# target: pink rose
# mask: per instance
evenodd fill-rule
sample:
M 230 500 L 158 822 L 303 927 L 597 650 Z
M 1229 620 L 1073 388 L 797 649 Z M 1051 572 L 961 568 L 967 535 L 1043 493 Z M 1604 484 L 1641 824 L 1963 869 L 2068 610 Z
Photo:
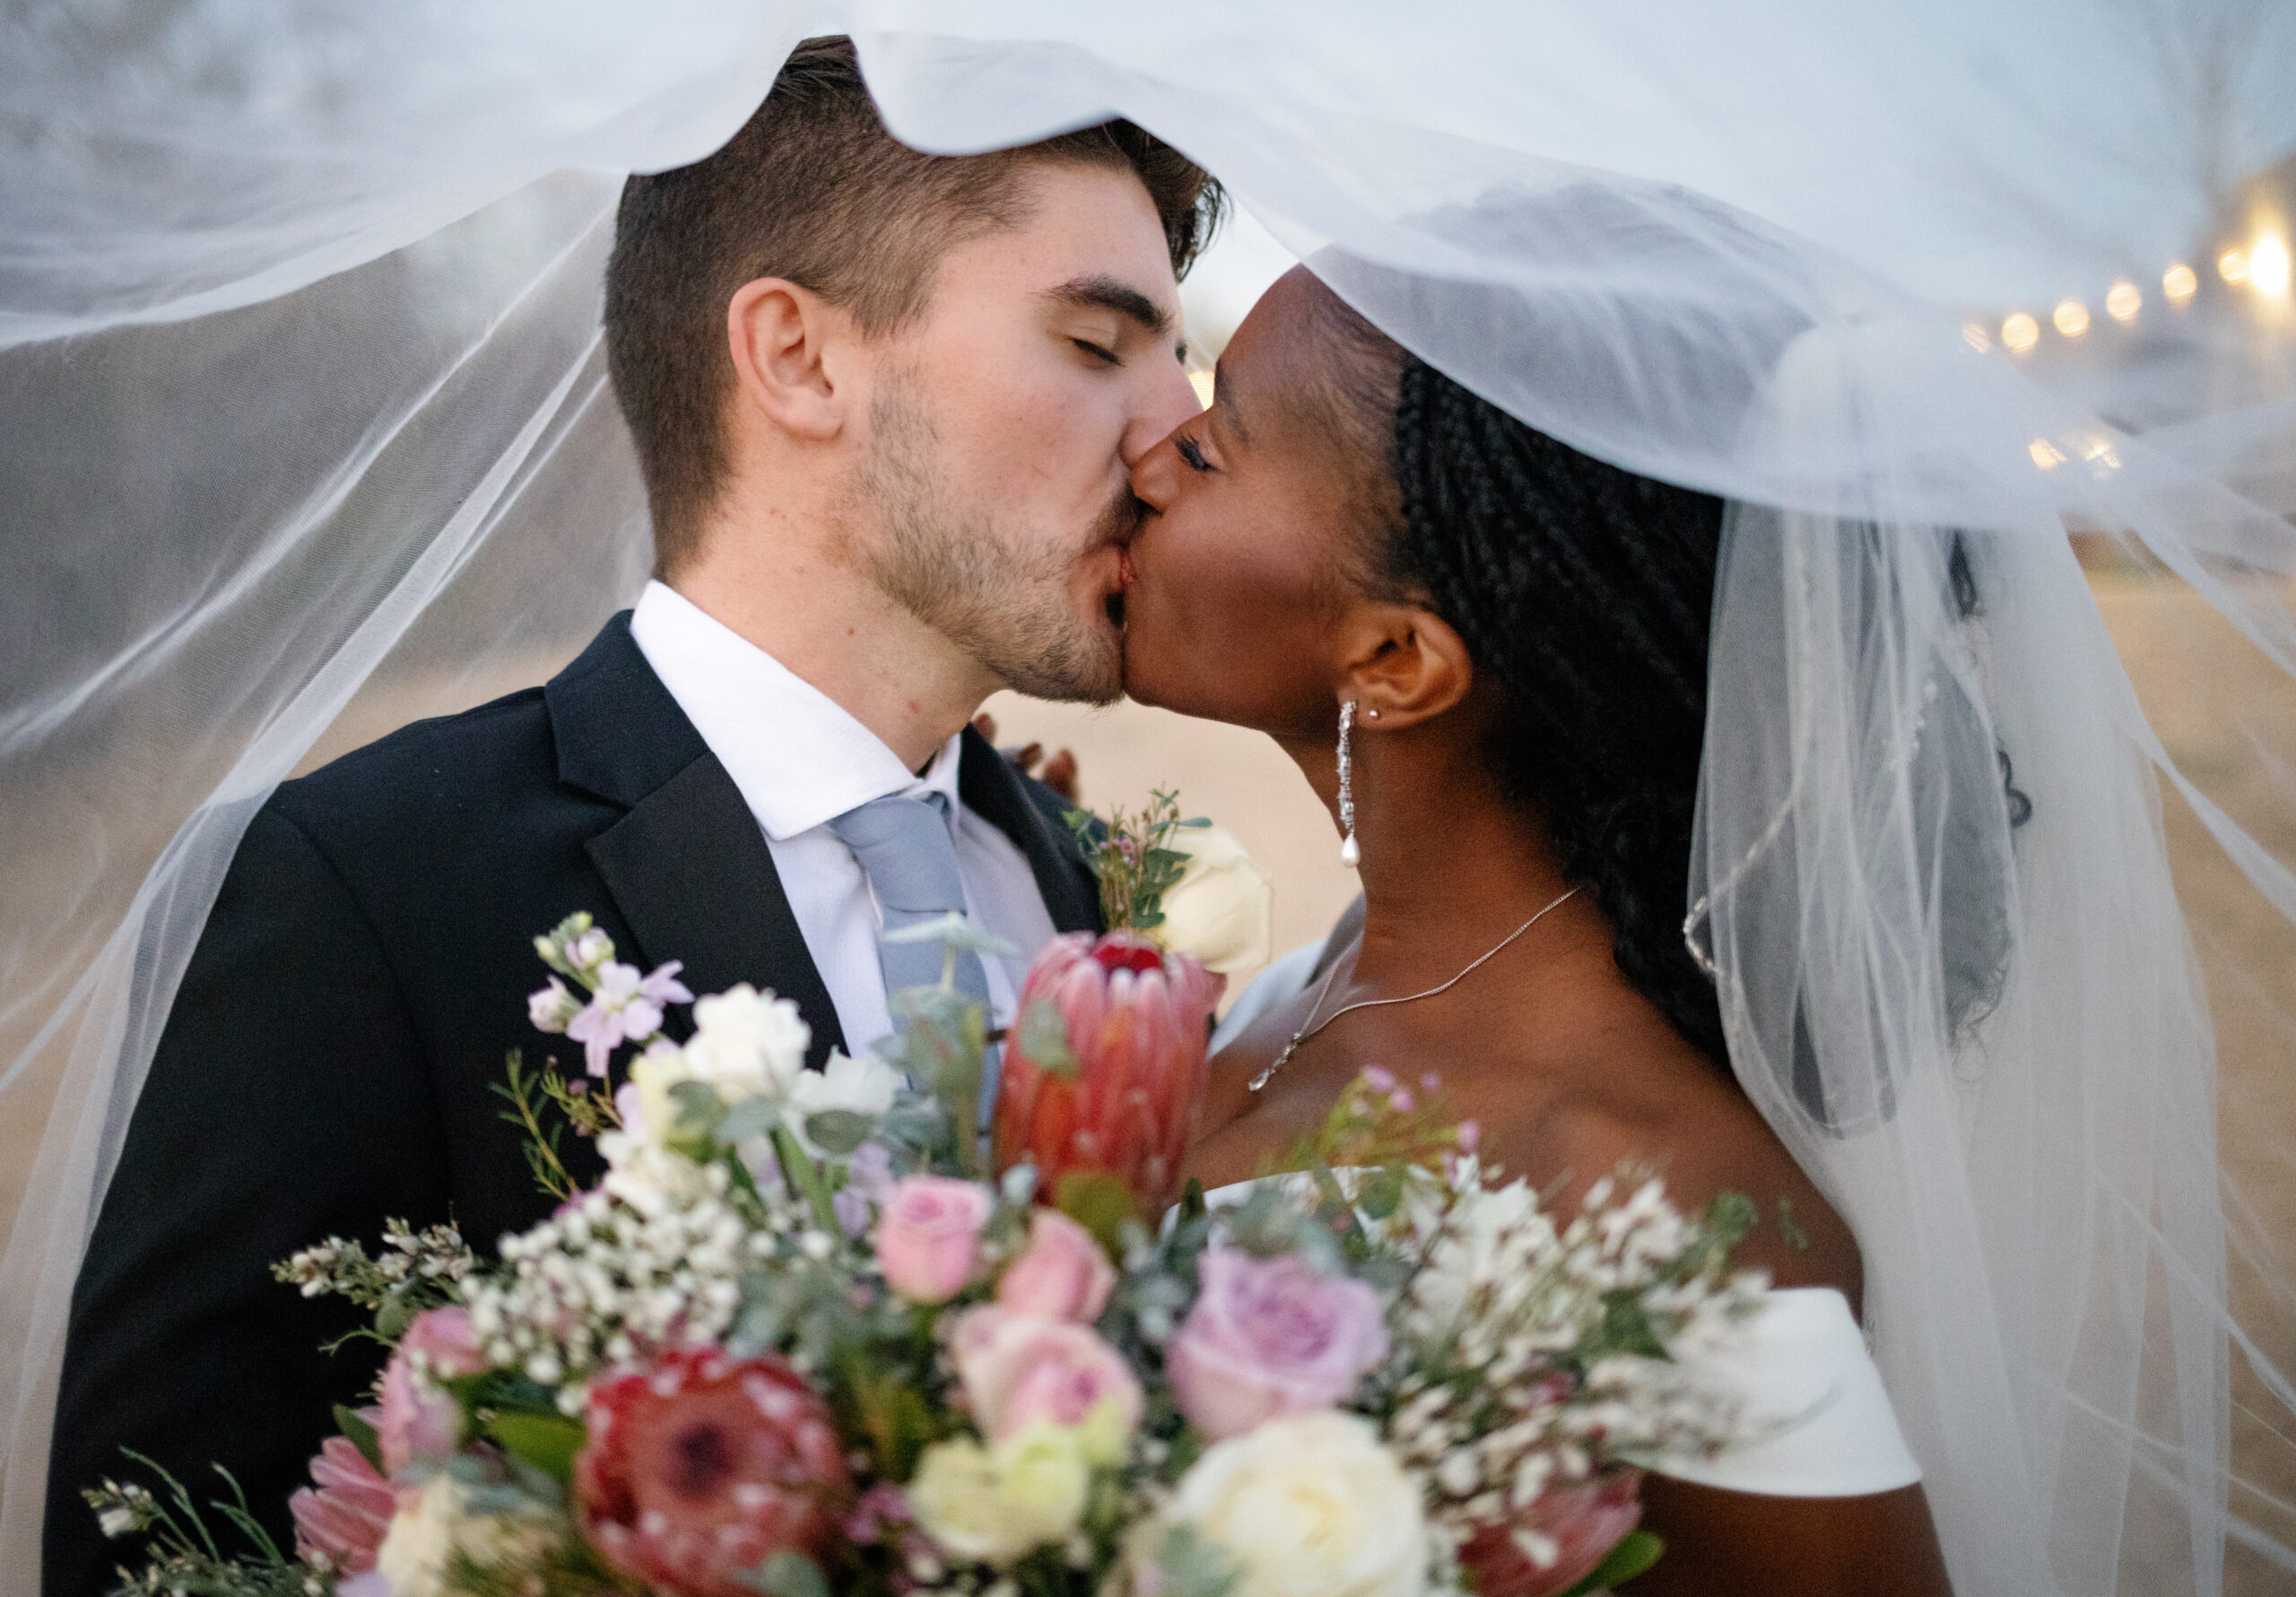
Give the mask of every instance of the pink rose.
M 1628 1470 L 1574 1485 L 1549 1487 L 1520 1515 L 1479 1527 L 1459 1549 L 1459 1563 L 1473 1575 L 1473 1589 L 1483 1597 L 1554 1597 L 1578 1585 L 1637 1524 L 1642 1509 L 1639 1500 L 1639 1471 Z M 1543 1540 L 1552 1558 L 1543 1567 L 1527 1554 L 1516 1536 L 1523 1532 Z
M 1166 1367 L 1178 1407 L 1190 1422 L 1214 1440 L 1239 1435 L 1277 1415 L 1297 1415 L 1331 1407 L 1352 1393 L 1364 1373 L 1386 1356 L 1388 1342 L 1379 1296 L 1367 1282 L 1321 1274 L 1297 1254 L 1263 1261 L 1232 1249 L 1207 1249 L 1198 1263 L 1200 1297 L 1166 1349 Z
M 939 1304 L 956 1295 L 972 1278 L 978 1264 L 978 1236 L 993 1207 L 990 1193 L 981 1185 L 952 1178 L 922 1176 L 903 1178 L 890 1188 L 882 1205 L 876 1245 L 877 1263 L 888 1283 L 902 1297 L 918 1304 Z
M 324 1559 L 326 1567 L 342 1574 L 356 1574 L 371 1568 L 396 1508 L 395 1489 L 347 1436 L 328 1436 L 309 1467 L 313 1485 L 297 1489 L 289 1499 L 299 1553 L 308 1560 Z M 372 1425 L 379 1419 L 376 1410 L 362 1410 L 360 1416 Z
M 951 1334 L 952 1355 L 977 1425 L 991 1443 L 1000 1442 L 1039 1422 L 1065 1427 L 1081 1424 L 1102 1401 L 1114 1399 L 1126 1435 L 1137 1425 L 1144 1402 L 1141 1386 L 1119 1353 L 1091 1329 L 1069 1321 L 1015 1313 L 992 1304 L 971 1308 L 958 1317 Z
M 387 1367 L 381 1383 L 381 1408 L 377 1430 L 386 1470 L 397 1478 L 413 1467 L 442 1465 L 453 1454 L 459 1436 L 459 1404 L 437 1383 L 478 1373 L 483 1367 L 465 1309 L 457 1306 L 428 1310 L 414 1317 Z
M 1028 1245 L 998 1280 L 995 1294 L 997 1304 L 1015 1313 L 1091 1324 L 1102 1314 L 1117 1280 L 1117 1272 L 1101 1246 L 1083 1226 L 1057 1211 L 1038 1208 L 1031 1212 Z

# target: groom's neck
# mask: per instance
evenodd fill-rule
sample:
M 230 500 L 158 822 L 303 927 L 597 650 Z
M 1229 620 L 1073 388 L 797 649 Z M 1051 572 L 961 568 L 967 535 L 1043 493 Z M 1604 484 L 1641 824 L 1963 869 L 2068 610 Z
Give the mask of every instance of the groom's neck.
M 1000 684 L 976 662 L 883 594 L 869 576 L 836 552 L 839 541 L 816 524 L 745 528 L 746 536 L 708 538 L 700 551 L 666 579 L 678 593 L 833 700 L 883 742 L 909 770 L 920 770 Z M 787 522 L 795 518 L 770 510 L 764 516 Z

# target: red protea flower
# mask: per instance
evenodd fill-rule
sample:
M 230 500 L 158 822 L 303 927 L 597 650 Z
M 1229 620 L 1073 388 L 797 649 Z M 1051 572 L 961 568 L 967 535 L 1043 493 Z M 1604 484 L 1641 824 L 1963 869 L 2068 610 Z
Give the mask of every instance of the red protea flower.
M 610 1563 L 670 1597 L 755 1597 L 756 1585 L 744 1577 L 784 1549 L 820 1560 L 833 1546 L 855 1493 L 830 1410 L 786 1361 L 770 1356 L 737 1360 L 713 1350 L 671 1351 L 651 1369 L 604 1383 L 589 1395 L 587 1443 L 576 1463 L 575 1485 L 584 1534 Z
M 1483 1525 L 1459 1549 L 1458 1558 L 1479 1597 L 1554 1597 L 1579 1584 L 1638 1524 L 1640 1515 L 1639 1471 L 1623 1470 L 1578 1484 L 1551 1487 L 1512 1520 Z M 1543 1556 L 1535 1560 L 1525 1542 Z
M 1097 939 L 1077 933 L 1055 939 L 1036 959 L 1023 986 L 1017 1023 L 1007 1041 L 994 1122 L 995 1162 L 1000 1173 L 1018 1162 L 1034 1163 L 1039 1202 L 1058 1202 L 1078 1177 L 1104 1176 L 1129 1194 L 1132 1211 L 1152 1221 L 1178 1193 L 1182 1158 L 1191 1140 L 1203 1093 L 1210 1017 L 1226 982 L 1187 955 L 1164 952 L 1138 933 L 1118 932 Z

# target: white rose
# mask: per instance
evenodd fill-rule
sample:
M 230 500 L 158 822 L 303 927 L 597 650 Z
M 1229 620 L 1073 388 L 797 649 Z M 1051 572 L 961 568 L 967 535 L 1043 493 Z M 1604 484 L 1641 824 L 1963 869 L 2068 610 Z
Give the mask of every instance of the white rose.
M 1267 1421 L 1251 1432 L 1214 1444 L 1179 1480 L 1168 1511 L 1170 1520 L 1187 1523 L 1238 1561 L 1242 1573 L 1230 1597 L 1420 1597 L 1426 1588 L 1431 1549 L 1420 1495 L 1364 1419 L 1350 1414 L 1328 1411 Z
M 1165 919 L 1152 933 L 1165 948 L 1194 956 L 1213 973 L 1232 974 L 1267 964 L 1273 954 L 1273 891 L 1270 878 L 1230 831 L 1218 827 L 1180 828 L 1172 832 L 1169 846 L 1190 856 L 1181 879 L 1162 896 L 1161 907 Z
M 896 1092 L 905 1083 L 903 1074 L 874 1054 L 857 1059 L 833 1052 L 822 1072 L 803 1072 L 791 1085 L 787 1097 L 801 1125 L 804 1116 L 839 1109 L 873 1119 L 891 1109 Z
M 791 1085 L 802 1075 L 811 1032 L 794 1002 L 741 984 L 722 994 L 700 998 L 693 1007 L 696 1033 L 680 1052 L 691 1078 L 714 1084 L 729 1102 L 745 1096 L 786 1097 Z
M 631 1063 L 629 1078 L 637 1089 L 645 1141 L 657 1147 L 667 1141 L 677 1119 L 674 1087 L 687 1081 L 705 1082 L 728 1105 L 753 1096 L 786 1101 L 795 1085 L 808 1074 L 803 1066 L 811 1034 L 795 1002 L 741 984 L 723 994 L 703 997 L 694 1006 L 696 1034 L 681 1048 L 659 1042 Z
M 471 1515 L 467 1509 L 468 1489 L 443 1472 L 431 1478 L 413 1503 L 398 1509 L 377 1553 L 376 1567 L 392 1597 L 445 1597 L 448 1563 L 458 1551 L 481 1568 L 529 1569 L 539 1565 L 559 1536 L 558 1528 L 539 1515 Z

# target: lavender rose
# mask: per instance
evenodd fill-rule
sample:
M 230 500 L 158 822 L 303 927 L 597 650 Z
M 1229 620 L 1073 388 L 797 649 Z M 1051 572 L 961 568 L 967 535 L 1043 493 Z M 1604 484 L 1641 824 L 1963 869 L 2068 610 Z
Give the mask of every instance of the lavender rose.
M 1364 1281 L 1323 1275 L 1297 1254 L 1263 1261 L 1235 1250 L 1208 1249 L 1198 1263 L 1200 1296 L 1166 1349 L 1166 1367 L 1179 1409 L 1196 1428 L 1215 1440 L 1241 1434 L 1278 1415 L 1299 1415 L 1330 1408 L 1352 1393 L 1365 1372 L 1385 1357 L 1389 1346 L 1378 1294 Z

